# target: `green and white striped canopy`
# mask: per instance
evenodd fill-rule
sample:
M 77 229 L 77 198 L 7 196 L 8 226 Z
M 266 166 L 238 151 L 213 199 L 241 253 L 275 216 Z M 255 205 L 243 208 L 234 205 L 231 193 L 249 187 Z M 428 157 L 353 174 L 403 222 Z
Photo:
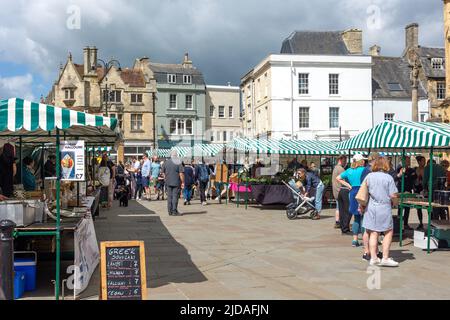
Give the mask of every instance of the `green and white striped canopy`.
M 235 138 L 232 142 L 228 143 L 227 147 L 247 152 L 248 151 L 263 153 L 280 154 L 303 155 L 336 155 L 346 153 L 336 149 L 337 142 L 332 141 L 312 140 L 285 140 L 265 139 Z
M 150 156 L 156 156 L 159 158 L 169 158 L 170 156 L 171 149 L 154 149 L 152 150 L 148 150 L 147 153 Z
M 99 152 L 109 152 L 114 148 L 110 147 L 94 147 L 96 148 L 89 147 L 88 150 L 88 152 L 96 151 Z
M 361 133 L 350 139 L 342 142 L 338 144 L 337 148 L 341 150 L 368 149 L 425 149 L 433 147 L 438 148 L 450 148 L 450 125 L 443 123 L 420 122 L 404 121 L 386 121 L 370 129 Z
M 117 127 L 117 119 L 72 110 L 29 101 L 18 98 L 13 98 L 0 101 L 0 136 L 23 136 L 24 141 L 34 141 L 38 143 L 47 142 L 50 136 L 54 136 L 56 129 L 61 129 L 61 137 L 65 136 L 70 139 L 78 138 L 90 142 L 95 142 L 101 145 L 111 145 L 121 138 L 120 130 Z
M 194 155 L 196 156 L 200 156 L 211 157 L 215 156 L 219 153 L 225 148 L 225 144 L 196 144 L 194 147 Z

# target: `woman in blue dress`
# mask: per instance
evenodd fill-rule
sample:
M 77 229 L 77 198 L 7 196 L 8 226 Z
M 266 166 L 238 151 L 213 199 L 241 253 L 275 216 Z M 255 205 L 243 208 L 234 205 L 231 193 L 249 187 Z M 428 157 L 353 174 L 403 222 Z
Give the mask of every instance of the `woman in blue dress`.
M 355 198 L 355 197 L 358 192 L 361 185 L 361 176 L 365 168 L 365 158 L 360 154 L 355 154 L 352 159 L 351 167 L 339 175 L 337 176 L 336 180 L 342 185 L 350 190 L 349 197 L 349 212 L 353 215 L 354 219 L 352 226 L 353 239 L 352 244 L 353 247 L 359 247 L 358 235 L 363 233 L 361 226 L 362 221 L 362 217 L 359 211 L 359 207 L 358 203 Z
M 392 199 L 396 197 L 398 193 L 393 177 L 388 173 L 390 169 L 389 161 L 383 157 L 376 160 L 372 168 L 372 172 L 367 176 L 366 181 L 368 189 L 369 197 L 367 208 L 361 208 L 364 213 L 364 219 L 363 226 L 367 231 L 369 235 L 369 248 L 371 255 L 370 265 L 376 265 L 388 267 L 397 267 L 398 263 L 389 257 L 389 253 L 393 235 Z M 377 257 L 378 247 L 378 238 L 380 233 L 384 233 L 383 246 L 383 254 L 382 259 Z

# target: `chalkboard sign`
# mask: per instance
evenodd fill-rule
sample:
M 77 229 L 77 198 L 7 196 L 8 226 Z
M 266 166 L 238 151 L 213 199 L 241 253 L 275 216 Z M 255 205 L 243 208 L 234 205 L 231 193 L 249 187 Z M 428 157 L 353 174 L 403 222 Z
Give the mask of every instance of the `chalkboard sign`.
M 144 243 L 141 241 L 113 241 L 109 242 L 101 242 L 101 300 L 141 300 L 147 298 L 146 269 L 145 264 L 145 254 Z

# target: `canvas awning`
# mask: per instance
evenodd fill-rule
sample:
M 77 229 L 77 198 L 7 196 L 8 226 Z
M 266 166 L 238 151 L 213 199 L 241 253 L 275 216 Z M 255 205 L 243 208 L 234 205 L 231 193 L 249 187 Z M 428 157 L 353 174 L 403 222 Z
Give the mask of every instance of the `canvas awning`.
M 249 151 L 261 153 L 281 154 L 302 155 L 333 155 L 344 154 L 345 152 L 336 149 L 337 142 L 332 141 L 310 140 L 287 140 L 263 139 L 241 138 L 235 138 L 233 141 L 227 144 L 227 148 L 233 148 L 242 151 Z
M 27 143 L 34 143 L 38 144 L 48 142 L 50 137 L 54 137 L 56 133 L 56 128 L 60 129 L 60 135 L 62 139 L 80 139 L 91 145 L 111 146 L 118 142 L 122 139 L 121 131 L 117 126 L 117 119 L 96 115 L 29 101 L 18 98 L 13 98 L 0 101 L 0 137 L 4 136 L 13 137 L 22 137 L 22 142 Z
M 361 133 L 350 139 L 337 144 L 337 148 L 341 150 L 370 149 L 415 149 L 442 148 L 450 148 L 450 125 L 443 123 L 420 122 L 404 121 L 386 121 L 370 129 Z
M 152 149 L 154 150 L 149 150 L 148 149 L 147 154 L 152 156 L 156 156 L 159 158 L 169 158 L 170 156 L 171 149 Z

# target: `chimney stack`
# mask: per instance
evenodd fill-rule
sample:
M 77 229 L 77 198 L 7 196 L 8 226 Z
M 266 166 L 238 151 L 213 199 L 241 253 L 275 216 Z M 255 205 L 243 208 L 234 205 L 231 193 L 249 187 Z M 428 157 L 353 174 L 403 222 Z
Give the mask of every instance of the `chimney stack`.
M 348 29 L 342 33 L 342 38 L 350 54 L 362 54 L 363 52 L 362 35 L 362 30 L 358 29 Z
M 376 56 L 380 56 L 381 48 L 381 47 L 377 45 L 373 45 L 369 50 L 369 54 L 374 57 Z
M 183 67 L 190 68 L 192 67 L 192 62 L 193 61 L 189 60 L 189 54 L 187 53 L 185 53 L 184 58 L 183 65 L 182 63 Z
M 94 46 L 89 48 L 90 50 L 89 54 L 90 58 L 90 73 L 92 74 L 96 74 L 97 60 L 97 55 L 98 49 Z
M 83 59 L 84 75 L 86 75 L 90 73 L 90 69 L 91 65 L 90 60 L 91 59 L 90 54 L 90 48 L 86 46 L 83 50 Z
M 419 32 L 419 24 L 417 23 L 413 23 L 408 25 L 405 27 L 405 45 L 406 49 L 412 48 L 416 48 L 418 47 L 419 39 L 418 40 Z

